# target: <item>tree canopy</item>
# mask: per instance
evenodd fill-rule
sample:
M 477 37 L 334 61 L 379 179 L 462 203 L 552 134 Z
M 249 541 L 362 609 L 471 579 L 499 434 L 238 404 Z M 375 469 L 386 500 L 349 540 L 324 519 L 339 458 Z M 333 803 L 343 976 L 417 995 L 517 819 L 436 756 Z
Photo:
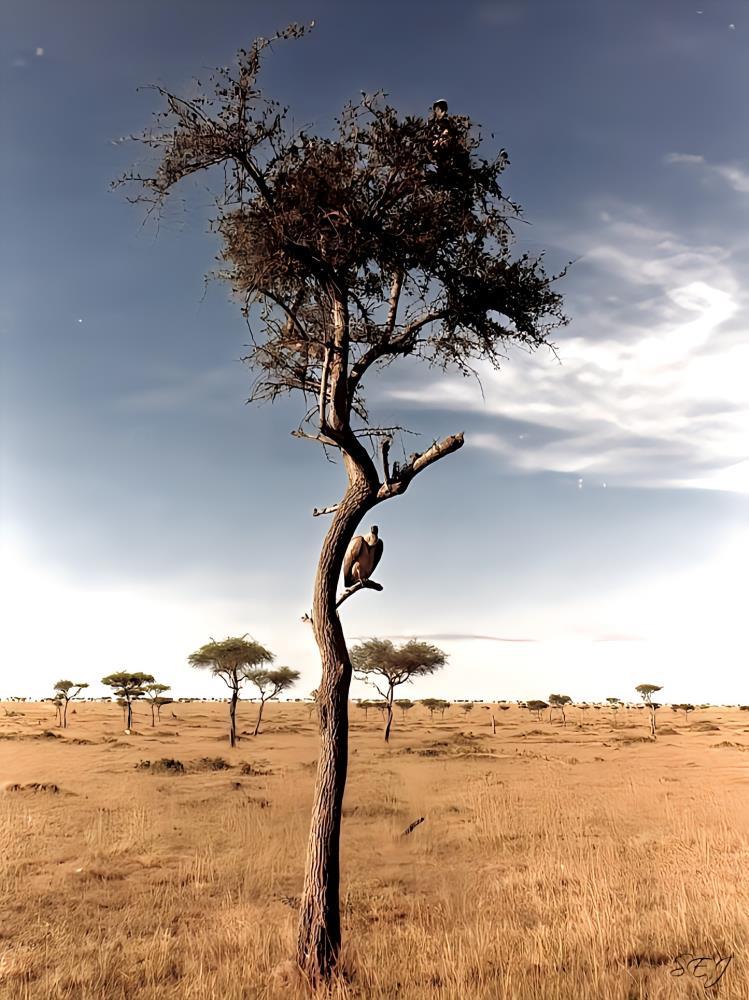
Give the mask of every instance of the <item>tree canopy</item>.
M 245 675 L 246 679 L 256 687 L 260 694 L 260 703 L 254 734 L 258 734 L 265 702 L 277 698 L 280 693 L 294 685 L 300 676 L 300 672 L 287 666 L 283 666 L 272 669 L 262 668 L 254 668 L 247 671 Z
M 428 643 L 417 640 L 411 640 L 398 647 L 390 640 L 371 638 L 351 648 L 350 654 L 354 670 L 372 685 L 384 698 L 388 698 L 388 690 L 421 676 L 429 676 L 446 664 L 447 656 L 443 651 Z M 383 678 L 384 683 L 378 684 L 377 677 Z
M 192 667 L 209 669 L 214 676 L 219 677 L 232 689 L 239 683 L 247 679 L 248 672 L 259 665 L 274 662 L 274 655 L 259 643 L 245 636 L 241 637 L 229 637 L 220 641 L 212 640 L 188 656 L 188 661 Z
M 305 419 L 314 422 L 312 436 L 363 459 L 359 436 L 368 429 L 362 379 L 369 370 L 410 355 L 469 374 L 478 360 L 500 367 L 510 341 L 531 349 L 550 344 L 550 332 L 567 321 L 541 256 L 512 255 L 513 225 L 521 218 L 521 208 L 506 196 L 499 180 L 510 159 L 503 148 L 490 157 L 482 155 L 482 136 L 468 116 L 402 116 L 377 93 L 345 107 L 330 134 L 313 135 L 290 126 L 286 109 L 264 95 L 257 83 L 265 50 L 276 40 L 301 37 L 307 29 L 295 24 L 270 39 L 257 39 L 249 50 L 239 49 L 235 67 L 218 70 L 194 97 L 183 97 L 156 86 L 166 105 L 139 139 L 156 152 L 152 173 L 128 173 L 119 183 L 135 186 L 135 199 L 159 208 L 183 179 L 220 166 L 215 226 L 222 242 L 220 275 L 243 300 L 253 342 L 246 360 L 258 375 L 250 398 L 269 401 L 284 393 L 300 392 L 311 404 Z M 403 491 L 417 470 L 408 461 L 393 473 L 390 495 Z M 348 427 L 352 412 L 361 418 L 360 434 Z M 344 340 L 336 339 L 336 324 L 346 324 Z

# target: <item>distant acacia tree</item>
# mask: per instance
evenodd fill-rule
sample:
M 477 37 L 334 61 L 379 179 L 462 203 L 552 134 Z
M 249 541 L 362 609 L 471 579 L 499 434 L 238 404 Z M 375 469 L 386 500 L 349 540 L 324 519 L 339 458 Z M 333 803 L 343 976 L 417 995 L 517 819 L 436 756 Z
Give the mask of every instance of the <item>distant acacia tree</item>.
M 366 721 L 368 717 L 368 711 L 375 706 L 375 702 L 371 700 L 367 699 L 358 699 L 356 704 L 358 709 L 364 711 L 365 717 Z
M 556 709 L 561 712 L 563 726 L 566 726 L 566 720 L 565 707 L 572 703 L 572 699 L 569 695 L 561 694 L 550 694 L 548 700 L 550 708 L 550 721 L 553 710 Z
M 421 699 L 421 704 L 430 712 L 430 721 L 433 721 L 435 711 L 439 710 L 441 706 L 441 699 L 433 698 L 427 698 L 425 699 Z
M 617 715 L 622 706 L 622 701 L 616 697 L 607 697 L 606 701 L 610 707 L 612 714 L 612 720 L 615 728 L 617 725 Z
M 125 729 L 132 729 L 132 706 L 134 702 L 143 698 L 146 692 L 145 686 L 154 682 L 154 676 L 141 672 L 132 672 L 119 671 L 102 678 L 101 684 L 112 687 L 115 696 L 122 707 L 125 718 Z
M 229 737 L 230 747 L 234 748 L 237 742 L 236 709 L 242 685 L 247 681 L 249 671 L 264 664 L 272 663 L 274 656 L 270 651 L 246 635 L 241 637 L 230 637 L 220 641 L 212 640 L 188 656 L 188 661 L 192 667 L 210 669 L 213 676 L 221 678 L 230 691 L 229 708 L 230 726 Z
M 401 710 L 403 719 L 405 722 L 406 713 L 411 710 L 414 706 L 414 702 L 408 699 L 398 699 L 394 702 Z
M 584 714 L 586 710 L 590 707 L 587 703 L 581 703 L 576 706 L 580 711 L 580 725 L 584 727 Z
M 262 718 L 265 702 L 278 698 L 279 694 L 293 686 L 300 677 L 300 672 L 286 666 L 271 669 L 255 668 L 247 671 L 245 678 L 258 689 L 260 700 L 255 728 L 252 736 L 258 735 Z
M 55 696 L 54 694 L 55 704 L 59 703 L 59 715 L 60 723 L 64 729 L 67 727 L 67 715 L 69 702 L 77 697 L 83 689 L 88 688 L 88 683 L 80 682 L 74 682 L 67 680 L 59 680 L 54 686 Z
M 474 702 L 467 702 L 462 704 L 461 705 L 461 709 L 467 717 L 471 713 L 474 708 Z
M 541 722 L 541 713 L 550 706 L 547 702 L 540 700 L 533 700 L 526 703 L 526 708 L 530 711 L 536 714 L 537 721 Z
M 674 711 L 680 711 L 684 712 L 685 722 L 688 722 L 688 717 L 689 713 L 695 710 L 695 706 L 690 703 L 679 703 L 671 706 Z
M 566 320 L 541 255 L 513 254 L 513 224 L 520 212 L 499 184 L 509 157 L 503 149 L 488 159 L 480 155 L 481 138 L 469 117 L 436 112 L 429 117 L 403 116 L 374 96 L 344 109 L 333 134 L 313 135 L 288 126 L 285 110 L 265 97 L 257 82 L 264 51 L 280 38 L 300 37 L 305 29 L 295 25 L 238 53 L 236 68 L 218 70 L 206 92 L 199 86 L 186 98 L 157 87 L 166 108 L 141 138 L 159 157 L 151 176 L 129 174 L 123 181 L 137 186 L 136 199 L 158 207 L 182 180 L 204 172 L 217 180 L 215 228 L 222 239 L 223 272 L 252 321 L 252 346 L 248 360 L 258 374 L 251 398 L 265 402 L 290 393 L 301 395 L 306 416 L 296 433 L 340 453 L 348 481 L 343 499 L 320 510 L 334 515 L 319 558 L 311 619 L 322 663 L 320 710 L 321 744 L 297 944 L 297 962 L 313 985 L 331 978 L 340 953 L 339 838 L 347 766 L 348 698 L 352 667 L 338 613 L 337 587 L 347 546 L 362 518 L 377 505 L 405 493 L 418 474 L 463 446 L 463 433 L 454 434 L 390 465 L 392 430 L 369 419 L 363 393 L 364 380 L 379 368 L 408 357 L 469 375 L 480 361 L 498 369 L 513 342 L 529 350 L 548 345 L 551 331 Z M 355 589 L 380 587 L 371 580 L 357 583 Z
M 151 683 L 144 686 L 144 697 L 149 703 L 151 711 L 152 721 L 152 727 L 155 726 L 155 715 L 159 713 L 161 705 L 171 703 L 171 699 L 164 698 L 164 692 L 170 690 L 170 686 L 160 683 Z
M 650 729 L 652 738 L 656 739 L 656 712 L 660 705 L 652 701 L 652 695 L 663 689 L 660 686 L 649 684 L 639 684 L 635 689 L 640 695 L 644 704 L 643 706 L 649 710 L 650 716 Z
M 357 678 L 373 686 L 383 699 L 385 719 L 384 740 L 389 743 L 393 717 L 394 692 L 397 687 L 418 678 L 431 675 L 446 663 L 447 658 L 444 652 L 431 644 L 412 639 L 397 648 L 391 640 L 371 638 L 351 648 L 350 657 Z

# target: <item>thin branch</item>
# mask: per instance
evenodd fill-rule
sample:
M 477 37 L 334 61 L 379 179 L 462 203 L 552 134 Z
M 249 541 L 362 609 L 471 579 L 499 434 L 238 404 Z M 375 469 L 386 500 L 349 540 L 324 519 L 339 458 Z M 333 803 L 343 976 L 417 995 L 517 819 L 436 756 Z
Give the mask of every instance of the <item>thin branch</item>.
M 403 270 L 398 270 L 393 277 L 391 288 L 388 313 L 386 323 L 386 331 L 390 336 L 394 329 L 396 321 L 399 301 L 403 284 L 404 274 Z
M 358 581 L 353 585 L 342 592 L 336 603 L 336 608 L 340 607 L 341 604 L 356 592 L 362 589 L 372 589 L 380 592 L 384 589 L 382 585 L 370 579 Z
M 327 514 L 335 513 L 339 509 L 339 504 L 335 504 L 320 508 L 315 507 L 311 516 L 316 517 Z
M 319 417 L 321 429 L 327 429 L 327 407 L 328 381 L 330 369 L 331 357 L 331 352 L 330 347 L 326 345 L 320 382 L 319 401 Z
M 338 443 L 325 435 L 319 434 L 310 434 L 298 428 L 290 432 L 293 437 L 319 442 L 320 443 L 327 447 L 339 447 Z
M 446 310 L 433 310 L 422 315 L 405 326 L 397 336 L 374 345 L 360 357 L 352 367 L 350 375 L 350 385 L 352 389 L 356 387 L 364 374 L 374 362 L 388 355 L 406 354 L 413 345 L 413 341 L 417 333 L 426 326 L 446 316 Z
M 380 447 L 383 473 L 383 480 L 385 485 L 389 485 L 390 481 L 389 451 L 392 443 L 392 438 L 388 437 L 382 439 Z

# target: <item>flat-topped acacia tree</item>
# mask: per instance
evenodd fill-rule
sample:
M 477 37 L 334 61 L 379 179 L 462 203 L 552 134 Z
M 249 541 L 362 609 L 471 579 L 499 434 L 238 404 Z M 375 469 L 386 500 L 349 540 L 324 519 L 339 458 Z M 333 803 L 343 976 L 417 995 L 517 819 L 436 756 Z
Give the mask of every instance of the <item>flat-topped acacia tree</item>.
M 641 684 L 636 686 L 636 690 L 640 695 L 643 702 L 643 707 L 647 707 L 650 714 L 650 731 L 652 739 L 656 740 L 656 712 L 660 705 L 652 701 L 652 696 L 656 693 L 662 690 L 661 686 L 649 684 Z
M 239 637 L 231 637 L 218 641 L 212 639 L 187 657 L 192 667 L 210 669 L 213 676 L 221 678 L 230 690 L 229 707 L 229 741 L 231 749 L 235 747 L 238 739 L 236 720 L 236 711 L 242 685 L 248 681 L 253 670 L 272 663 L 275 658 L 273 653 L 246 635 Z
M 339 841 L 348 752 L 348 698 L 352 669 L 338 610 L 337 588 L 346 548 L 363 516 L 381 503 L 404 494 L 418 475 L 464 445 L 463 433 L 452 434 L 397 462 L 389 460 L 393 430 L 370 419 L 364 395 L 365 380 L 377 370 L 408 357 L 469 376 L 479 362 L 498 369 L 510 343 L 532 350 L 549 344 L 550 331 L 564 322 L 560 298 L 539 257 L 513 254 L 513 222 L 520 214 L 499 183 L 509 158 L 504 150 L 485 159 L 478 134 L 469 117 L 448 114 L 442 104 L 428 117 L 398 114 L 380 95 L 346 106 L 330 132 L 294 131 L 284 108 L 265 96 L 258 82 L 262 58 L 276 40 L 303 36 L 305 29 L 294 24 L 270 39 L 259 39 L 239 53 L 234 67 L 218 70 L 205 87 L 196 82 L 186 97 L 155 87 L 164 103 L 151 128 L 137 138 L 156 154 L 152 173 L 129 173 L 121 182 L 135 186 L 133 197 L 157 212 L 181 181 L 205 172 L 217 183 L 215 229 L 221 241 L 222 276 L 243 303 L 252 341 L 246 360 L 257 375 L 249 398 L 261 402 L 296 393 L 303 402 L 301 423 L 292 433 L 340 454 L 347 478 L 344 497 L 313 512 L 333 517 L 321 549 L 314 585 L 311 620 L 322 664 L 318 703 L 321 740 L 297 941 L 297 962 L 312 984 L 332 978 L 340 954 Z M 379 584 L 366 580 L 345 593 L 367 586 L 380 590 Z
M 146 692 L 146 685 L 154 683 L 155 679 L 152 675 L 142 672 L 117 671 L 101 679 L 101 683 L 112 688 L 118 704 L 122 707 L 125 718 L 125 728 L 129 730 L 132 726 L 132 708 L 133 702 L 143 698 Z
M 88 683 L 78 682 L 73 682 L 69 680 L 60 680 L 54 685 L 55 697 L 55 704 L 59 703 L 59 709 L 60 723 L 63 728 L 67 728 L 67 715 L 69 702 L 77 697 L 83 689 L 88 688 Z
M 350 658 L 358 678 L 373 686 L 383 700 L 383 712 L 385 720 L 384 741 L 389 742 L 393 718 L 393 709 L 395 688 L 418 678 L 429 676 L 446 664 L 447 656 L 443 651 L 428 643 L 413 639 L 397 647 L 388 639 L 370 638 L 350 649 Z
M 253 736 L 257 736 L 259 732 L 264 708 L 266 702 L 277 698 L 279 694 L 294 685 L 300 676 L 300 672 L 292 669 L 287 666 L 282 666 L 274 669 L 256 668 L 246 671 L 246 679 L 257 688 L 260 698 L 260 702 Z

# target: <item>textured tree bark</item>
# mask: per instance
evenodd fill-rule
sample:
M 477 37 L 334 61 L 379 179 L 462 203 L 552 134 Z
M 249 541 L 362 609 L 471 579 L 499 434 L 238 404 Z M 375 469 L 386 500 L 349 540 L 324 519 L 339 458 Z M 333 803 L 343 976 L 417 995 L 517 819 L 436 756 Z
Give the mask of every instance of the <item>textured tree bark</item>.
M 348 751 L 348 698 L 352 669 L 341 624 L 336 609 L 336 591 L 346 549 L 363 515 L 374 505 L 376 487 L 349 462 L 349 487 L 335 514 L 321 551 L 314 588 L 312 623 L 322 662 L 322 675 L 317 701 L 320 731 L 320 747 L 297 941 L 297 963 L 312 985 L 330 978 L 338 966 L 341 940 L 339 897 L 340 869 L 339 845 L 342 807 L 347 773 Z

